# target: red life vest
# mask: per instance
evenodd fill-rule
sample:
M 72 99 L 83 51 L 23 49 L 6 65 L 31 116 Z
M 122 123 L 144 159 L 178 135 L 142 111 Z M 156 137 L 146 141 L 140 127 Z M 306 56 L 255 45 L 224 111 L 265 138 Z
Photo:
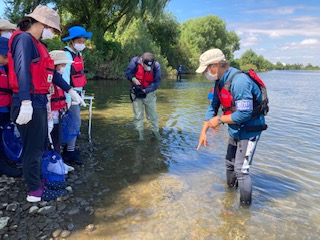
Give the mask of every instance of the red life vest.
M 265 84 L 263 82 L 254 71 L 255 70 L 250 69 L 248 72 L 240 71 L 237 72 L 233 74 L 229 80 L 227 80 L 225 84 L 221 90 L 219 88 L 217 84 L 217 91 L 220 102 L 222 106 L 223 115 L 228 115 L 236 111 L 235 103 L 230 92 L 230 89 L 233 78 L 238 74 L 244 73 L 245 74 L 254 82 L 257 84 L 260 89 L 262 94 L 262 98 L 261 102 L 258 102 L 258 100 L 254 95 L 254 101 L 253 106 L 252 117 L 255 117 L 261 114 L 266 115 L 267 115 L 268 111 L 269 111 L 268 102 L 267 92 Z
M 137 70 L 135 74 L 135 76 L 140 82 L 143 87 L 148 87 L 150 84 L 154 82 L 153 71 L 145 71 L 143 65 L 139 64 L 137 66 Z
M 66 101 L 65 95 L 63 90 L 55 84 L 53 84 L 54 88 L 54 92 L 51 96 L 51 110 L 60 110 L 67 106 Z
M 44 44 L 30 35 L 39 53 L 39 61 L 30 63 L 30 71 L 32 79 L 31 80 L 31 87 L 30 92 L 36 94 L 47 94 L 48 90 L 53 78 L 54 66 L 54 61 L 51 59 L 47 49 Z M 15 72 L 14 65 L 14 61 L 12 55 L 12 43 L 14 38 L 18 35 L 25 32 L 19 30 L 15 30 L 13 34 L 9 41 L 8 63 L 9 71 L 9 83 L 14 93 L 18 93 L 19 89 L 19 85 L 17 77 Z
M 72 56 L 74 63 L 72 63 L 71 68 L 70 74 L 71 78 L 70 80 L 73 87 L 81 87 L 85 86 L 87 82 L 84 69 L 84 65 L 82 55 L 81 57 L 80 53 L 76 54 L 68 49 L 66 48 L 64 48 L 64 50 L 70 52 Z
M 11 97 L 12 91 L 13 90 L 9 89 L 9 83 L 7 75 L 5 71 L 5 70 L 0 67 L 0 107 L 4 107 L 12 105 L 11 104 Z

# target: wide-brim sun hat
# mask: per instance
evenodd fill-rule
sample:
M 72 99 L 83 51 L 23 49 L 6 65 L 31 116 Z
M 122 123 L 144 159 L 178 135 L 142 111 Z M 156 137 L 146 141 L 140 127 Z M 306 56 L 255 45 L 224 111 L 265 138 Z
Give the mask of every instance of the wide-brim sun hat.
M 54 50 L 50 52 L 49 51 L 50 57 L 54 62 L 54 65 L 61 64 L 66 64 L 73 63 L 74 61 L 67 58 L 67 55 L 65 51 L 61 50 Z
M 60 17 L 56 11 L 46 6 L 38 5 L 31 14 L 25 15 L 28 17 L 30 17 L 43 24 L 55 29 L 56 30 L 60 32 L 61 32 L 60 23 Z
M 208 50 L 201 55 L 199 59 L 200 64 L 197 70 L 195 71 L 198 73 L 202 73 L 207 69 L 208 65 L 225 60 L 225 56 L 221 50 L 216 48 L 214 49 L 212 49 Z
M 0 30 L 14 30 L 18 27 L 14 24 L 13 24 L 10 22 L 4 19 L 0 19 Z
M 92 32 L 87 32 L 86 29 L 80 26 L 74 26 L 68 29 L 69 34 L 70 35 L 62 39 L 62 41 L 67 41 L 71 40 L 75 38 L 84 38 L 88 39 L 91 38 L 92 34 Z
M 0 37 L 0 55 L 8 56 L 6 55 L 8 55 L 9 47 L 8 49 L 8 44 L 9 40 L 8 39 L 4 37 Z

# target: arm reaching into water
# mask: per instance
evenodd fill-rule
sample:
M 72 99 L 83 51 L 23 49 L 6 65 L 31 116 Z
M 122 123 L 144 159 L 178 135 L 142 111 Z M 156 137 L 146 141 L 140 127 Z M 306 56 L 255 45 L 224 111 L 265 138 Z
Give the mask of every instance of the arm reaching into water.
M 209 125 L 208 121 L 204 121 L 204 122 L 200 135 L 198 144 L 197 149 L 198 151 L 202 145 L 205 146 L 207 146 L 207 138 L 206 133 L 209 127 Z

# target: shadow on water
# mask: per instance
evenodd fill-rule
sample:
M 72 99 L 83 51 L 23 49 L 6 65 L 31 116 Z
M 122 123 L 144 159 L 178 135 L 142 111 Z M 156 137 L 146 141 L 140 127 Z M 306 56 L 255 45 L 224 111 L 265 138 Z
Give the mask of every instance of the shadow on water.
M 252 180 L 254 183 L 254 190 L 258 196 L 259 195 L 260 195 L 261 201 L 272 201 L 275 199 L 282 198 L 286 198 L 290 196 L 291 195 L 296 194 L 303 189 L 302 186 L 295 182 L 286 178 L 284 178 L 264 173 L 260 173 L 256 174 L 252 174 Z

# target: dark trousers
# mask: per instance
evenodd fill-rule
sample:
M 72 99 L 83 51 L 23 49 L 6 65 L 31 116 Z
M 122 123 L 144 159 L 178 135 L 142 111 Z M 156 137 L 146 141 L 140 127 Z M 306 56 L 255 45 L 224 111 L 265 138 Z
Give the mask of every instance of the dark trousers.
M 59 123 L 55 124 L 54 125 L 53 130 L 51 132 L 51 136 L 53 144 L 54 150 L 56 152 L 59 154 L 61 154 L 62 138 L 62 133 L 60 117 L 59 115 Z
M 248 144 L 249 140 L 247 139 L 237 141 L 233 139 L 233 138 L 229 136 L 227 153 L 225 163 L 226 161 L 226 168 L 227 184 L 231 187 L 235 187 L 238 180 L 240 192 L 240 203 L 251 204 L 252 189 L 252 185 L 251 178 L 249 174 L 249 171 L 245 173 L 241 170 L 245 159 L 252 161 L 253 156 L 258 141 L 258 137 L 256 141 L 255 139 L 254 145 L 250 145 L 250 153 L 247 152 Z
M 23 175 L 28 187 L 28 191 L 34 191 L 38 189 L 42 186 L 41 175 L 41 166 L 42 158 L 43 154 L 46 149 L 48 141 L 48 123 L 47 108 L 33 108 L 32 120 L 26 124 L 21 125 L 17 125 L 23 142 L 23 149 L 21 157 L 22 161 L 22 165 Z M 11 116 L 11 120 L 15 121 L 20 111 L 20 107 L 12 107 Z

